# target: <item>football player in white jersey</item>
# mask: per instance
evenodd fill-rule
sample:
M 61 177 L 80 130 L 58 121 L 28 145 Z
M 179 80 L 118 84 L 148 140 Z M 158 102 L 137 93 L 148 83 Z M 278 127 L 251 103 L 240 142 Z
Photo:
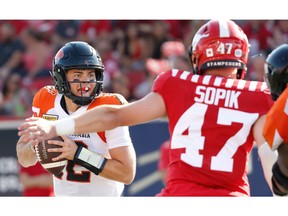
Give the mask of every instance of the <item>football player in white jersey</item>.
M 124 126 L 110 130 L 99 132 L 84 133 L 72 135 L 62 136 L 65 142 L 55 141 L 50 142 L 62 146 L 61 150 L 66 156 L 68 163 L 62 172 L 58 176 L 53 176 L 54 182 L 54 192 L 56 196 L 121 196 L 124 189 L 125 184 L 129 184 L 134 180 L 136 169 L 136 158 L 135 151 L 130 136 L 128 127 Z M 102 92 L 103 84 L 104 66 L 98 52 L 87 43 L 79 41 L 74 41 L 66 44 L 58 51 L 53 60 L 53 66 L 51 74 L 56 86 L 45 86 L 37 92 L 33 100 L 33 104 L 32 108 L 34 117 L 39 117 L 51 120 L 58 120 L 84 113 L 92 108 L 102 104 L 109 104 L 120 105 L 127 104 L 126 100 L 122 95 Z M 18 159 L 21 165 L 27 167 L 35 164 L 37 160 L 34 149 L 37 143 L 23 141 L 28 135 L 23 135 L 19 140 L 16 147 Z M 93 156 L 93 163 L 86 159 Z

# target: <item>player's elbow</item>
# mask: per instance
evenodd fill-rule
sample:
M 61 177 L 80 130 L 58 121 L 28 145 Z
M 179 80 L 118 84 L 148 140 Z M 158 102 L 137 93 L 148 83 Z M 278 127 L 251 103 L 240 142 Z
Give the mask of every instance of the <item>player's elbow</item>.
M 134 181 L 136 173 L 136 166 L 135 164 L 137 163 L 131 162 L 130 165 L 126 166 L 127 167 L 123 170 L 122 175 L 122 181 L 125 185 L 129 185 Z
M 123 178 L 122 182 L 126 185 L 130 185 L 134 180 L 135 176 L 135 172 L 131 171 L 133 172 L 129 172 L 125 174 L 127 175 L 123 176 Z

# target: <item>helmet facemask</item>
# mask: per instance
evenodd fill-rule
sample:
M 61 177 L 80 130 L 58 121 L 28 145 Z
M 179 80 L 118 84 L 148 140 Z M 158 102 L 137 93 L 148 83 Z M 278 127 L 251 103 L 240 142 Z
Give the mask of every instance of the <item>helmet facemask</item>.
M 102 91 L 103 89 L 103 72 L 95 70 L 96 80 L 82 81 L 78 80 L 78 79 L 71 81 L 67 81 L 66 75 L 67 69 L 66 72 L 63 68 L 57 70 L 62 72 L 54 73 L 53 78 L 54 82 L 56 83 L 55 87 L 58 91 L 59 93 L 64 95 L 70 99 L 76 104 L 82 106 L 90 104 Z M 82 89 L 82 85 L 85 83 L 96 83 L 96 84 L 90 96 L 88 97 L 82 96 L 78 96 L 72 93 L 71 91 L 70 84 L 74 84 L 72 83 L 79 83 L 80 85 L 80 89 Z

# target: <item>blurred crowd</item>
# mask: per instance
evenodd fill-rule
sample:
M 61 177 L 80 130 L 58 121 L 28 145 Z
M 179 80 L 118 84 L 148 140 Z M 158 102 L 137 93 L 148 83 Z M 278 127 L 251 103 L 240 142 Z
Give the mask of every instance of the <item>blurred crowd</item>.
M 104 84 L 104 91 L 120 93 L 129 101 L 141 98 L 149 92 L 153 81 L 158 74 L 172 68 L 176 68 L 191 71 L 191 67 L 187 52 L 194 34 L 206 20 L 0 20 L 0 117 L 5 118 L 20 118 L 31 116 L 31 101 L 35 92 L 45 85 L 53 84 L 50 72 L 53 58 L 58 49 L 68 41 L 81 40 L 88 42 L 98 50 L 105 65 Z M 247 77 L 244 79 L 263 81 L 264 69 L 263 65 L 266 57 L 276 46 L 288 42 L 288 20 L 233 20 L 241 26 L 248 37 L 251 46 Z

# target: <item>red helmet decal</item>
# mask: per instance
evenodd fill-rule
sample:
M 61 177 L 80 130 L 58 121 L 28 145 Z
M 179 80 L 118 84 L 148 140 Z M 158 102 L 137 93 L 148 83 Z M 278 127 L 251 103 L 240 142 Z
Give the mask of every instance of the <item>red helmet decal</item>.
M 62 49 L 60 49 L 55 56 L 55 62 L 58 62 L 64 55 L 64 53 Z

